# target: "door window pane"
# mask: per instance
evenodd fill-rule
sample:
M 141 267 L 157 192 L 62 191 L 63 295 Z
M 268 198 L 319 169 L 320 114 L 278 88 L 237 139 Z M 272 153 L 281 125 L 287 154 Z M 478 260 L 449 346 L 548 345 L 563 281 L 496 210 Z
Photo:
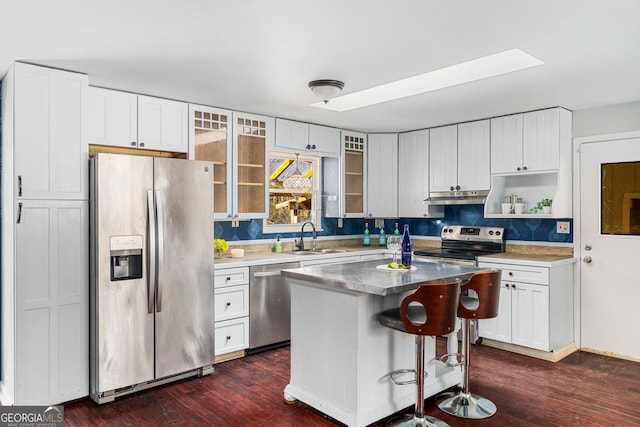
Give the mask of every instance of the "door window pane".
M 640 162 L 619 163 L 601 164 L 601 233 L 612 235 L 640 235 Z

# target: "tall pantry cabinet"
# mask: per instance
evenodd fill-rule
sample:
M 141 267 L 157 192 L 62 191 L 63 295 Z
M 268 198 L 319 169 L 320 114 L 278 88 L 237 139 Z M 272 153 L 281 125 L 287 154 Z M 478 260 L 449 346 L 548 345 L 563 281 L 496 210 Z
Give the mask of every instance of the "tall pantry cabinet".
M 51 405 L 86 396 L 88 392 L 88 198 L 88 148 L 85 128 L 87 109 L 88 80 L 86 75 L 15 62 L 2 81 L 2 358 L 0 388 L 0 399 L 3 405 Z

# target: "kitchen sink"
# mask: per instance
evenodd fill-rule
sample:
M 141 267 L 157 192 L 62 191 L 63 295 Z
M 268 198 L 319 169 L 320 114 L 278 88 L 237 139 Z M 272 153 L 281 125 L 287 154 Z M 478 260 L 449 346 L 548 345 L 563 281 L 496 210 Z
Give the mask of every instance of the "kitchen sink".
M 330 254 L 345 253 L 350 251 L 345 249 L 331 248 L 324 248 L 326 249 L 310 250 L 299 250 L 285 251 L 284 253 L 296 255 L 315 255 Z

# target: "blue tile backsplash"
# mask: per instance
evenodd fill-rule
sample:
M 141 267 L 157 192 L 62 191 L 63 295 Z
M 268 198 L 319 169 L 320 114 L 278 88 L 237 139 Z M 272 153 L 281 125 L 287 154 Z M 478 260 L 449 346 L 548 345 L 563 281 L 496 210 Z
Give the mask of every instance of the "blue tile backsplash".
M 517 218 L 510 219 L 504 218 L 492 218 L 488 219 L 483 216 L 484 209 L 483 205 L 459 205 L 457 206 L 445 206 L 445 218 L 431 219 L 414 218 L 386 219 L 384 227 L 387 234 L 392 233 L 397 222 L 401 231 L 405 223 L 409 224 L 411 234 L 417 236 L 428 236 L 439 237 L 442 228 L 447 225 L 494 226 L 505 228 L 505 239 L 513 241 L 536 242 L 573 243 L 573 223 L 571 219 L 560 219 L 570 222 L 570 234 L 556 234 L 556 223 L 559 219 L 549 219 L 533 218 L 529 219 Z M 225 221 L 215 221 L 214 226 L 214 238 L 222 238 L 229 241 L 240 241 L 297 237 L 298 233 L 289 233 L 267 234 L 262 233 L 262 219 L 256 219 L 248 221 L 241 221 L 236 229 L 231 227 L 231 222 Z M 322 218 L 322 224 L 323 232 L 318 232 L 319 236 L 360 236 L 364 230 L 364 219 L 343 219 L 343 228 L 338 228 L 336 218 Z M 378 230 L 373 227 L 375 221 L 367 220 L 369 227 L 373 234 L 377 234 Z

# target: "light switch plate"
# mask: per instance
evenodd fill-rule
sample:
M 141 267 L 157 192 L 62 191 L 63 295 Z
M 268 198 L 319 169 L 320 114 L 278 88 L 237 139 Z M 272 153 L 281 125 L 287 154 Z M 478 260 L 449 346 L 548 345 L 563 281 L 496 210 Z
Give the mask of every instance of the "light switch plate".
M 569 234 L 570 232 L 570 222 L 566 221 L 557 221 L 557 231 L 555 231 L 559 234 Z

